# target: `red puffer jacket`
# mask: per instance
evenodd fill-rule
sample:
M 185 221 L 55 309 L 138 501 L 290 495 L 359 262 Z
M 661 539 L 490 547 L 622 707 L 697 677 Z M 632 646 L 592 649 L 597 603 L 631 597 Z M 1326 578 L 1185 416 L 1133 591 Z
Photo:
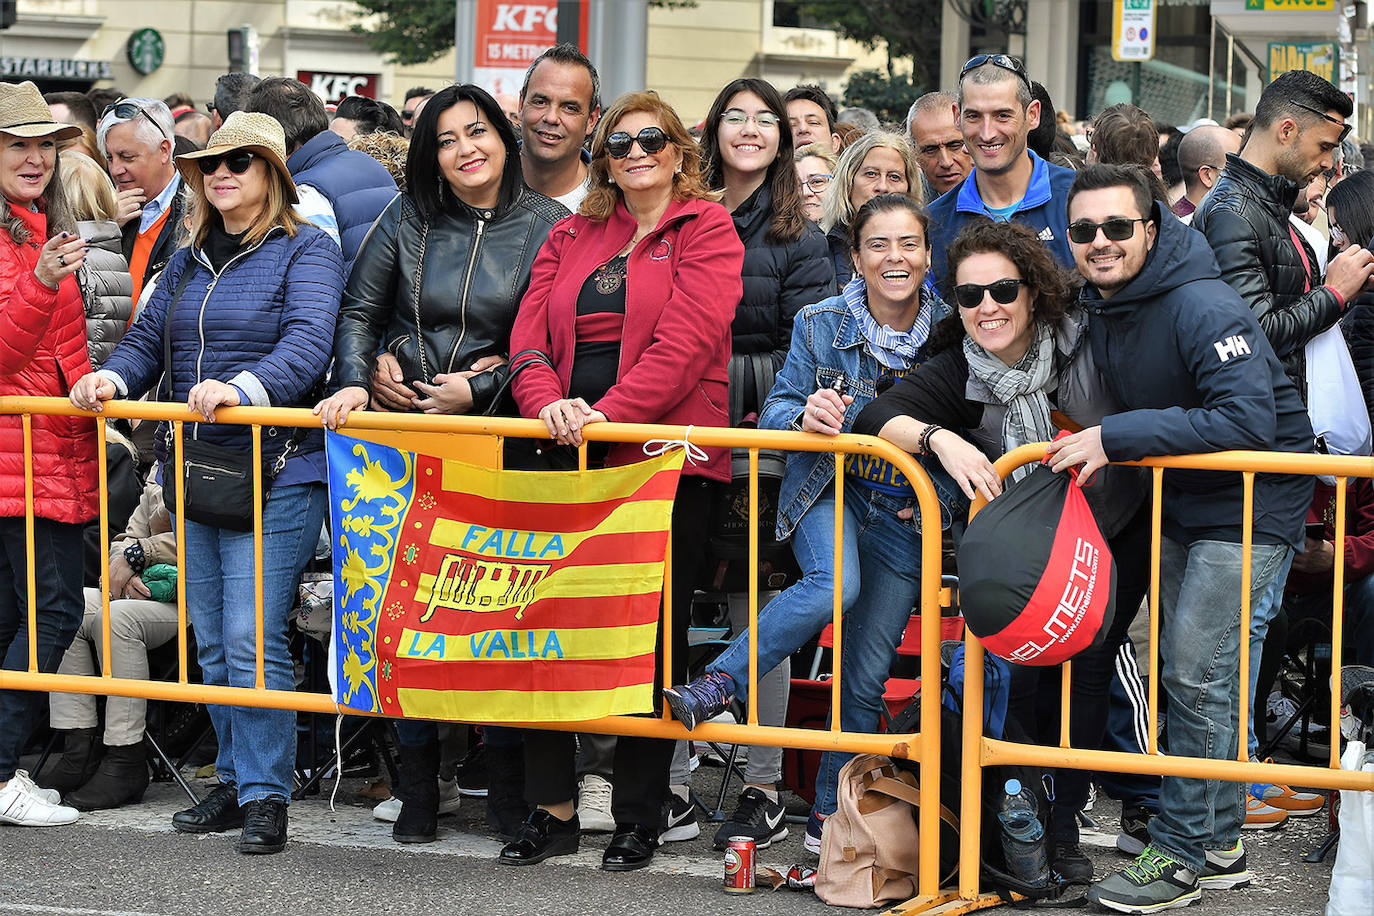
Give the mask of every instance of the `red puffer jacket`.
M 48 239 L 45 215 L 7 204 L 31 231 L 31 242 L 20 246 L 5 232 L 0 230 L 0 396 L 67 396 L 73 383 L 91 370 L 86 344 L 85 315 L 76 278 L 67 276 L 55 291 L 38 281 L 33 272 L 41 245 Z M 94 421 L 84 417 L 34 416 L 32 422 L 34 515 L 64 523 L 85 523 L 98 513 L 98 475 Z M 24 446 L 21 418 L 15 414 L 0 416 L 0 517 L 24 516 Z

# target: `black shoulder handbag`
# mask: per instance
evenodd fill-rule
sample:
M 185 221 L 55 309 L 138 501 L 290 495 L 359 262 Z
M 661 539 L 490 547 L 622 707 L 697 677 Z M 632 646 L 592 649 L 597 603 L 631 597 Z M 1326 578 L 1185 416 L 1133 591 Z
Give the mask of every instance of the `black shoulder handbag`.
M 181 473 L 176 475 L 172 425 L 169 421 L 166 430 L 167 461 L 164 465 L 163 481 L 164 501 L 169 511 L 176 513 L 177 487 L 183 489 L 185 518 L 201 524 L 233 531 L 247 532 L 253 530 L 253 492 L 252 453 L 209 443 L 183 436 Z M 197 266 L 189 259 L 169 305 L 163 331 L 165 401 L 172 401 L 172 355 L 170 334 L 173 312 Z M 303 434 L 301 428 L 294 428 L 282 451 L 270 464 L 264 456 L 262 472 L 262 498 L 264 505 L 273 482 Z

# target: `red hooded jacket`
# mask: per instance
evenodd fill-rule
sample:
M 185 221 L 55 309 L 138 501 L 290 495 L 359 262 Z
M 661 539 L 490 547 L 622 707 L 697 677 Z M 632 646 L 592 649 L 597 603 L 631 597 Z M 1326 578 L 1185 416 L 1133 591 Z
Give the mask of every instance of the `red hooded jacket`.
M 42 245 L 47 241 L 46 215 L 6 203 L 12 215 L 28 225 L 32 241 L 21 245 L 0 230 L 0 396 L 48 396 L 65 398 L 74 382 L 92 370 L 87 351 L 85 315 L 79 288 L 74 276 L 64 278 L 56 291 L 39 282 L 33 272 Z M 34 515 L 63 523 L 85 523 L 98 513 L 98 473 L 94 421 L 87 417 L 33 416 L 32 424 Z M 21 416 L 4 415 L 0 417 L 0 517 L 24 516 L 24 447 Z
M 593 407 L 610 421 L 705 426 L 728 426 L 728 363 L 731 350 L 730 328 L 742 293 L 743 246 L 728 212 L 720 204 L 703 200 L 672 201 L 656 229 L 636 244 L 628 258 L 626 309 L 616 383 Z M 594 222 L 577 214 L 556 223 L 534 262 L 530 281 L 511 334 L 511 353 L 534 349 L 549 356 L 554 369 L 537 363 L 520 372 L 511 385 L 522 416 L 535 417 L 544 406 L 567 396 L 574 352 L 577 297 L 591 272 L 618 254 L 633 237 L 637 224 L 622 202 L 607 222 Z M 683 472 L 720 480 L 730 479 L 729 449 L 714 448 L 704 466 L 688 464 Z M 615 445 L 606 461 L 611 466 L 645 459 L 640 445 Z

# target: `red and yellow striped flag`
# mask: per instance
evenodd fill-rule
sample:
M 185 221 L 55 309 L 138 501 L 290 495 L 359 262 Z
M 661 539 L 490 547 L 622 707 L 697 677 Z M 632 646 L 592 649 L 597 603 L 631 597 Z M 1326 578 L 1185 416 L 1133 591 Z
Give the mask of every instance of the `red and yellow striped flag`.
M 502 472 L 330 433 L 328 447 L 335 577 L 334 677 L 336 700 L 346 707 L 394 715 L 479 722 L 575 720 L 651 711 L 655 649 L 668 529 L 683 455 L 680 450 L 631 466 L 581 472 Z

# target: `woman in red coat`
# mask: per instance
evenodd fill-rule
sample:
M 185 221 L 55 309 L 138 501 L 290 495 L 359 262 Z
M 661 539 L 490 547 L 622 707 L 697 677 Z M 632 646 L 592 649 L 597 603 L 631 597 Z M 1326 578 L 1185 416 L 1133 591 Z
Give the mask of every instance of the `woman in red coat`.
M 704 186 L 698 150 L 673 110 L 650 91 L 624 94 L 603 115 L 592 145 L 591 189 L 578 214 L 558 222 L 538 255 L 512 334 L 514 393 L 522 415 L 542 418 L 552 439 L 564 446 L 581 445 L 583 427 L 601 421 L 707 426 L 727 426 L 730 326 L 740 299 L 743 248 L 729 215 Z M 502 862 L 518 866 L 577 851 L 579 826 L 575 811 L 574 735 L 565 732 L 533 731 L 526 733 L 526 799 L 535 809 L 514 840 L 501 851 Z M 617 741 L 612 811 L 617 828 L 602 861 L 606 870 L 630 870 L 647 864 L 657 846 L 673 745 L 668 740 L 622 737 Z M 674 669 L 685 665 L 688 608 L 702 558 L 713 484 L 730 479 L 728 449 L 708 449 L 708 460 L 683 468 L 672 517 L 674 630 L 671 636 Z M 591 449 L 592 458 L 610 466 L 644 459 L 638 444 Z M 535 349 L 550 360 L 521 368 L 521 353 Z
M 0 83 L 0 280 L 0 396 L 67 396 L 70 384 L 92 370 L 87 353 L 84 307 L 74 274 L 84 263 L 87 242 L 76 236 L 58 181 L 57 142 L 80 134 L 78 128 L 55 122 L 36 85 L 27 82 L 17 85 Z M 86 418 L 33 416 L 32 459 L 37 660 L 40 672 L 55 672 L 83 617 L 83 525 L 98 513 L 96 451 L 93 421 Z M 25 515 L 25 450 L 20 416 L 0 416 L 0 662 L 5 670 L 28 670 L 29 639 Z M 17 763 L 35 721 L 41 694 L 33 691 L 0 690 L 0 823 L 41 826 L 75 822 L 77 810 L 60 805 L 57 792 L 36 787 Z

